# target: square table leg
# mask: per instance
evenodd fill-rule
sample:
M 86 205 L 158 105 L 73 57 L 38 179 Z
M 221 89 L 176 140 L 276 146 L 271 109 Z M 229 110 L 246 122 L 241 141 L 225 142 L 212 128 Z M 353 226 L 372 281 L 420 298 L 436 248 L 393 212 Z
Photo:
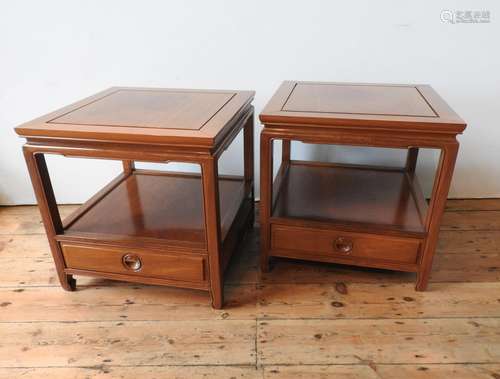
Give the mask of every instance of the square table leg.
M 454 142 L 446 145 L 442 147 L 440 159 L 435 179 L 428 211 L 426 219 L 426 227 L 427 233 L 417 276 L 416 291 L 425 291 L 427 287 L 439 234 L 442 215 L 443 215 L 454 169 L 459 146 L 458 142 Z
M 63 233 L 63 228 L 61 220 L 50 179 L 44 155 L 36 152 L 25 146 L 23 151 L 33 187 L 48 239 L 49 244 L 55 264 L 59 280 L 62 287 L 68 291 L 72 291 L 76 289 L 76 281 L 72 276 L 65 273 L 65 265 L 63 255 L 58 242 L 55 239 L 55 235 Z
M 251 211 L 249 223 L 250 226 L 253 226 L 254 222 L 255 212 L 255 200 L 254 177 L 254 115 L 252 111 L 252 115 L 249 117 L 244 126 L 244 176 L 246 185 L 245 192 L 246 193 L 250 194 L 251 202 Z
M 415 147 L 410 147 L 408 150 L 406 162 L 406 170 L 409 174 L 413 175 L 415 172 L 416 167 L 418 158 L 419 148 Z
M 122 162 L 124 174 L 131 174 L 135 169 L 135 162 L 131 160 L 123 160 Z
M 221 239 L 220 208 L 218 178 L 218 162 L 216 158 L 212 157 L 201 162 L 202 170 L 203 192 L 204 208 L 208 254 L 209 266 L 210 288 L 210 293 L 212 301 L 212 306 L 217 309 L 221 309 L 223 305 L 223 278 L 221 252 Z
M 260 205 L 261 249 L 261 269 L 264 273 L 269 271 L 270 230 L 270 225 L 269 220 L 271 216 L 272 198 L 272 194 L 273 190 L 272 186 L 273 174 L 273 139 L 264 133 L 261 133 L 260 148 L 260 154 L 261 160 L 260 164 L 261 170 L 260 179 Z
M 283 139 L 282 142 L 282 163 L 289 163 L 291 159 L 291 140 L 287 139 Z

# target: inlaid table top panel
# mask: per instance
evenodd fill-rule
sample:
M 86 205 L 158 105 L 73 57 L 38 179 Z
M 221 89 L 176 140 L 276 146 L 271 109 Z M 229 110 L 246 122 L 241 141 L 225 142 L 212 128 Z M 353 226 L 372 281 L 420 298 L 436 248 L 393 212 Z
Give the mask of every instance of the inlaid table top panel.
M 15 130 L 22 136 L 35 137 L 75 138 L 102 141 L 114 141 L 144 143 L 202 145 L 206 146 L 214 145 L 228 130 L 233 122 L 249 108 L 254 95 L 253 91 L 197 90 L 120 87 L 114 87 L 20 126 Z
M 460 133 L 465 127 L 465 123 L 439 96 L 429 85 L 356 84 L 352 83 L 302 82 L 286 81 L 281 86 L 260 115 L 261 121 L 268 126 L 279 125 L 283 127 L 297 125 L 313 125 L 327 127 L 352 126 L 403 130 Z

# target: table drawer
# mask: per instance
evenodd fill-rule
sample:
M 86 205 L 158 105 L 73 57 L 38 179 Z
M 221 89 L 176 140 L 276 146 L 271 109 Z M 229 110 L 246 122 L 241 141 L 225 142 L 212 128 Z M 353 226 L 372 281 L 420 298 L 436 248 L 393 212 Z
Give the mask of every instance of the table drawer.
M 273 225 L 272 228 L 271 244 L 273 249 L 281 249 L 293 251 L 302 251 L 306 255 L 320 255 L 348 259 L 363 258 L 397 263 L 412 264 L 417 263 L 417 260 L 421 241 L 417 239 L 395 237 L 391 236 L 360 233 L 339 231 L 313 229 L 307 228 L 278 225 Z M 303 259 L 308 259 L 305 255 Z
M 189 256 L 185 254 L 179 254 L 147 251 L 123 248 L 92 246 L 87 246 L 62 243 L 62 249 L 67 268 L 74 269 L 123 274 L 144 277 L 150 277 L 193 282 L 200 282 L 205 280 L 205 258 L 202 256 Z

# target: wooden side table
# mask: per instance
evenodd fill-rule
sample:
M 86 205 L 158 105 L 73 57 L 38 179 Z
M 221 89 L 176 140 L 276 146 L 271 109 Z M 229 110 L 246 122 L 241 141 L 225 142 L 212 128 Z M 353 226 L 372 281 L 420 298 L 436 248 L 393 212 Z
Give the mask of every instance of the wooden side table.
M 127 281 L 192 288 L 209 291 L 214 309 L 223 306 L 223 273 L 234 249 L 243 236 L 245 229 L 253 224 L 254 190 L 253 165 L 253 91 L 226 91 L 136 88 L 117 87 L 109 89 L 64 108 L 17 127 L 16 132 L 27 139 L 23 150 L 61 284 L 64 289 L 72 292 L 77 284 L 72 275 L 87 275 Z M 65 220 L 61 222 L 44 157 L 45 153 L 67 156 L 119 160 L 123 161 L 123 172 Z M 244 176 L 218 176 L 218 158 L 243 128 L 244 132 Z M 159 162 L 187 162 L 201 165 L 201 174 L 153 171 L 135 169 L 134 161 Z
M 428 85 L 377 85 L 288 81 L 283 83 L 260 115 L 264 128 L 261 134 L 261 259 L 262 271 L 269 271 L 269 257 L 284 257 L 406 271 L 417 273 L 416 290 L 426 290 L 438 236 L 441 218 L 448 193 L 459 145 L 455 137 L 465 129 L 465 122 Z M 407 149 L 406 167 L 382 167 L 298 161 L 290 159 L 291 139 L 307 143 L 381 147 Z M 439 149 L 441 154 L 429 205 L 423 196 L 415 172 L 419 148 Z M 282 140 L 282 161 L 273 184 L 273 143 L 275 139 Z

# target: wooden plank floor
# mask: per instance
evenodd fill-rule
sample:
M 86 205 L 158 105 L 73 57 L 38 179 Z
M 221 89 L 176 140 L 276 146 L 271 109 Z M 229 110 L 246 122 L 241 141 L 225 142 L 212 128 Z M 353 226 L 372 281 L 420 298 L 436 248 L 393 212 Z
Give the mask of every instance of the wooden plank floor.
M 0 207 L 0 261 L 3 269 L 0 278 L 0 378 L 78 378 L 300 378 L 304 379 L 345 378 L 411 379 L 415 378 L 500 379 L 500 200 L 449 200 L 445 215 L 429 291 L 420 294 L 413 290 L 414 274 L 279 260 L 270 274 L 262 275 L 258 269 L 258 228 L 248 236 L 240 254 L 232 261 L 225 289 L 227 305 L 223 310 L 211 310 L 207 293 L 196 291 L 130 284 L 78 277 L 78 291 L 69 294 L 59 287 L 38 211 L 35 207 Z M 74 206 L 63 206 L 62 214 L 70 212 Z

